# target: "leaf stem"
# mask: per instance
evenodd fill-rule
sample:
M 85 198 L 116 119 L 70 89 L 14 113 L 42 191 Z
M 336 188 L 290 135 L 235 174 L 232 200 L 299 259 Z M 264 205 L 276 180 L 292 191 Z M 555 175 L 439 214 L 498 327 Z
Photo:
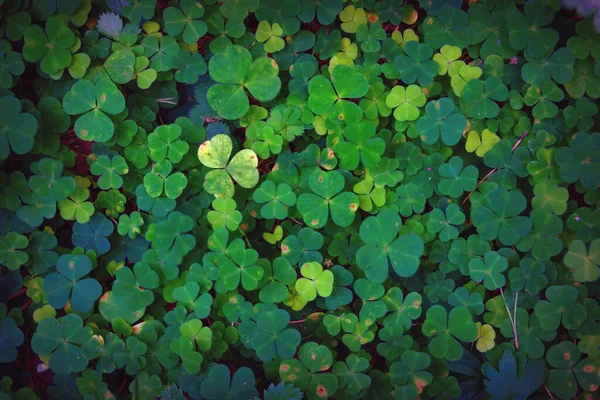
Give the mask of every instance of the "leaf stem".
M 290 321 L 289 324 L 301 324 L 305 322 L 305 319 L 301 319 L 303 320 L 298 320 Z
M 469 199 L 473 192 L 477 190 L 481 184 L 495 172 L 499 169 L 498 168 L 494 168 L 478 182 L 476 186 L 467 196 L 461 203 L 462 206 L 468 199 Z M 515 150 L 521 143 L 527 135 L 529 131 L 525 131 L 518 140 L 513 146 L 511 151 L 514 152 Z
M 25 288 L 24 286 L 20 291 L 8 297 L 8 300 L 12 300 L 12 299 L 17 297 L 26 292 L 27 290 L 26 286 Z
M 515 346 L 517 350 L 519 347 L 518 339 L 518 335 L 516 327 L 517 321 L 517 313 L 516 315 L 517 309 L 518 295 L 518 291 L 515 292 L 514 312 L 513 310 L 514 320 L 514 324 L 513 328 L 515 339 Z
M 518 336 L 516 328 L 516 301 L 518 298 L 518 291 L 516 294 L 514 313 L 515 318 L 514 321 L 512 317 L 505 298 L 504 293 L 502 288 L 500 288 L 501 295 L 508 315 L 510 321 L 512 326 L 515 340 L 515 346 L 517 349 L 519 348 L 518 343 Z
M 550 391 L 544 383 L 543 386 L 550 398 L 553 399 L 554 397 Z
M 157 102 L 162 103 L 174 105 L 178 105 L 176 104 L 178 103 L 171 101 L 175 99 L 174 97 L 172 98 L 162 98 L 156 99 Z

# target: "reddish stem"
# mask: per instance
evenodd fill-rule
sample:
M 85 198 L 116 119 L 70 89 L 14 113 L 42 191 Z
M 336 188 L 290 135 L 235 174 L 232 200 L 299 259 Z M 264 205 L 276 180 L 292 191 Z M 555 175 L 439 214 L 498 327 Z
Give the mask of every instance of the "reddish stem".
M 23 311 L 32 303 L 32 299 L 29 299 L 25 304 L 20 307 L 21 309 L 21 311 Z
M 10 296 L 9 296 L 8 300 L 12 300 L 12 299 L 17 297 L 26 292 L 27 290 L 26 286 L 25 288 L 24 286 L 20 291 Z

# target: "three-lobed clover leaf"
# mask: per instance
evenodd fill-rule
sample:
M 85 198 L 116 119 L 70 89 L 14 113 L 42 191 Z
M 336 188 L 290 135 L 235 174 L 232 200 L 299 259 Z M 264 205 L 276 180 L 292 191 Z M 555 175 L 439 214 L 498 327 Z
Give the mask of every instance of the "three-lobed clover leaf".
M 526 208 L 526 199 L 519 191 L 509 191 L 503 188 L 497 188 L 487 193 L 486 199 L 487 201 L 487 206 L 481 206 L 474 209 L 471 214 L 472 223 L 477 229 L 478 234 L 485 240 L 492 240 L 499 238 L 500 242 L 508 246 L 516 244 L 520 239 L 528 235 L 532 228 L 532 222 L 530 218 L 518 215 Z
M 594 372 L 599 368 L 599 363 L 591 357 L 581 359 L 581 352 L 574 343 L 568 341 L 564 341 L 550 347 L 546 354 L 547 363 L 554 368 L 550 370 L 547 377 L 548 389 L 562 398 L 569 398 L 575 396 L 578 390 L 578 385 L 584 390 L 595 392 L 600 384 L 600 380 Z
M 342 10 L 343 4 L 342 0 L 325 0 L 317 2 L 306 0 L 300 0 L 302 9 L 298 17 L 302 22 L 310 22 L 314 20 L 315 16 L 321 25 L 329 25 L 333 23 L 341 10 Z
M 256 39 L 259 43 L 264 43 L 264 49 L 266 53 L 274 53 L 283 50 L 285 43 L 281 36 L 283 36 L 283 30 L 278 23 L 274 23 L 271 25 L 268 21 L 264 21 L 264 20 L 259 22 L 255 35 Z
M 277 355 L 282 358 L 288 358 L 293 356 L 296 352 L 301 340 L 301 335 L 299 331 L 295 329 L 286 329 L 290 321 L 289 314 L 284 310 L 279 309 L 260 311 L 256 321 L 256 329 L 249 340 L 252 347 L 261 361 L 270 361 Z
M 173 7 L 168 7 L 163 12 L 163 16 L 165 23 L 165 31 L 170 35 L 176 36 L 181 34 L 183 41 L 187 44 L 192 44 L 205 35 L 207 31 L 207 26 L 206 22 L 200 19 L 204 14 L 204 7 L 199 1 L 193 0 L 181 0 L 179 8 Z
M 373 282 L 382 283 L 388 276 L 389 264 L 399 277 L 409 277 L 415 274 L 420 264 L 420 258 L 424 250 L 423 240 L 417 235 L 413 234 L 398 235 L 402 222 L 398 214 L 390 211 L 382 211 L 376 216 L 372 216 L 364 219 L 360 227 L 360 237 L 366 244 L 358 249 L 356 256 L 357 265 L 364 270 L 367 278 Z
M 574 279 L 579 282 L 593 282 L 600 278 L 600 239 L 593 239 L 589 245 L 589 250 L 586 248 L 586 244 L 581 240 L 575 240 L 570 243 L 568 250 L 563 259 L 564 264 L 568 267 L 572 269 Z
M 0 238 L 0 263 L 10 270 L 18 270 L 21 266 L 26 264 L 29 260 L 29 256 L 25 250 L 29 246 L 29 241 L 26 237 L 15 232 L 9 232 L 4 236 Z
M 241 367 L 236 370 L 232 377 L 227 366 L 219 364 L 212 364 L 201 386 L 201 395 L 206 399 L 210 400 L 227 399 L 249 399 L 259 395 L 255 385 L 255 376 L 251 369 L 247 367 Z
M 359 202 L 357 197 L 354 193 L 348 192 L 344 192 L 340 193 L 344 188 L 345 181 L 343 175 L 336 171 L 331 171 L 327 172 L 319 170 L 312 173 L 309 179 L 309 186 L 314 193 L 302 193 L 298 198 L 297 203 L 297 207 L 306 224 L 315 229 L 321 228 L 325 226 L 328 220 L 330 209 L 332 219 L 335 224 L 339 226 L 344 227 L 351 225 L 355 217 Z
M 82 247 L 87 250 L 93 250 L 99 255 L 107 253 L 110 248 L 110 241 L 106 238 L 113 233 L 114 229 L 112 222 L 100 213 L 95 213 L 88 223 L 82 224 L 78 222 L 75 222 L 72 229 L 72 235 L 71 239 L 74 246 Z
M 275 61 L 267 57 L 259 57 L 253 60 L 249 51 L 242 47 L 235 45 L 226 48 L 212 57 L 209 62 L 209 71 L 211 78 L 218 83 L 210 87 L 207 93 L 207 98 L 211 107 L 224 119 L 236 119 L 245 115 L 249 108 L 249 100 L 245 89 L 255 98 L 262 102 L 269 101 L 276 97 L 281 87 L 281 81 L 278 75 L 279 67 Z
M 58 260 L 56 266 L 57 271 L 46 276 L 44 280 L 44 285 L 49 303 L 54 309 L 64 308 L 68 301 L 73 310 L 83 313 L 87 312 L 93 307 L 95 302 L 102 294 L 102 288 L 96 279 L 92 278 L 87 278 L 83 279 L 92 269 L 92 262 L 87 256 L 83 255 L 71 256 L 73 255 L 63 255 Z
M 484 81 L 476 79 L 468 81 L 462 92 L 462 98 L 469 107 L 468 113 L 470 117 L 477 119 L 494 118 L 498 116 L 500 109 L 495 101 L 506 101 L 509 95 L 507 87 L 503 83 L 501 79 L 492 75 Z
M 439 305 L 434 305 L 427 312 L 425 321 L 422 327 L 423 333 L 428 337 L 432 338 L 428 346 L 429 350 L 434 357 L 441 358 L 450 361 L 457 361 L 463 356 L 463 349 L 458 340 L 465 342 L 471 342 L 475 341 L 478 335 L 478 330 L 476 325 L 472 320 L 471 314 L 465 306 L 461 306 L 453 308 L 448 315 L 446 309 Z
M 38 127 L 38 123 L 35 117 L 28 113 L 21 112 L 22 108 L 21 104 L 17 98 L 11 95 L 5 95 L 0 98 L 0 107 L 3 111 L 0 115 L 0 162 L 8 158 L 11 150 L 15 153 L 21 155 L 25 154 L 32 150 Z
M 149 134 L 147 138 L 147 143 L 150 159 L 156 162 L 159 162 L 166 159 L 175 164 L 181 161 L 184 156 L 189 150 L 189 144 L 181 139 L 182 129 L 180 125 L 176 124 L 171 124 L 169 125 L 162 125 L 156 128 L 154 132 Z
M 386 106 L 394 109 L 394 118 L 399 121 L 414 121 L 420 116 L 420 112 L 419 108 L 425 106 L 426 102 L 426 97 L 419 86 L 415 85 L 410 85 L 406 87 L 400 86 L 394 86 L 386 97 L 385 102 Z
M 170 199 L 176 199 L 182 194 L 188 183 L 187 177 L 183 173 L 179 171 L 172 173 L 173 167 L 170 161 L 165 159 L 153 165 L 151 170 L 148 174 L 144 176 L 143 181 L 144 187 L 148 195 L 153 198 L 160 197 L 163 193 Z
M 24 340 L 23 332 L 17 327 L 17 323 L 12 318 L 0 315 L 0 337 L 3 339 L 0 342 L 0 363 L 12 363 L 18 356 L 18 352 L 17 348 L 23 344 Z
M 80 80 L 76 82 L 68 93 L 63 97 L 63 107 L 66 113 L 70 115 L 75 115 L 84 114 L 78 117 L 74 127 L 76 135 L 81 139 L 87 141 L 106 142 L 112 138 L 115 130 L 114 124 L 107 114 L 113 115 L 118 114 L 124 110 L 125 106 L 124 96 L 115 85 L 107 78 L 103 78 L 95 84 L 87 80 Z
M 366 95 L 369 89 L 369 83 L 366 77 L 352 67 L 347 65 L 339 64 L 332 68 L 330 80 L 321 75 L 316 75 L 309 81 L 308 88 L 308 105 L 311 111 L 315 114 L 325 117 L 330 121 L 336 122 L 357 123 L 361 121 L 363 114 L 362 109 L 356 104 L 346 99 L 353 99 L 360 98 Z
M 426 86 L 432 83 L 434 78 L 438 73 L 439 67 L 436 61 L 432 60 L 433 52 L 433 48 L 428 44 L 415 41 L 409 41 L 404 47 L 405 53 L 395 57 L 394 64 L 396 70 L 400 72 L 400 79 L 407 84 L 411 84 L 417 81 L 421 86 Z
M 547 331 L 556 331 L 561 324 L 568 329 L 577 329 L 587 316 L 587 311 L 585 307 L 577 302 L 578 291 L 572 286 L 560 286 L 554 285 L 548 287 L 545 292 L 547 300 L 538 301 L 535 305 L 533 314 L 537 317 L 542 328 Z
M 213 194 L 217 197 L 221 197 L 228 198 L 234 195 L 235 190 L 232 178 L 241 186 L 245 188 L 252 188 L 258 183 L 259 177 L 257 168 L 258 160 L 255 152 L 248 149 L 242 150 L 235 154 L 231 160 L 229 160 L 233 146 L 232 142 L 230 137 L 224 134 L 218 134 L 208 141 L 206 141 L 198 148 L 198 157 L 201 163 L 206 166 L 215 169 L 208 172 L 205 177 L 204 188 L 207 192 Z
M 32 338 L 31 345 L 32 349 L 39 355 L 49 355 L 49 367 L 56 375 L 65 375 L 82 371 L 88 366 L 88 359 L 83 355 L 82 346 L 92 337 L 92 329 L 87 326 L 83 326 L 83 321 L 77 314 L 69 314 L 59 319 L 51 318 L 47 318 L 41 321 L 38 325 L 35 333 Z
M 159 38 L 155 36 L 147 36 L 141 41 L 144 48 L 144 56 L 150 60 L 150 68 L 158 72 L 164 72 L 168 71 L 172 68 L 173 60 L 179 53 L 180 49 L 175 37 L 171 36 L 163 36 Z
M 294 358 L 288 358 L 283 360 L 279 367 L 279 375 L 284 382 L 292 384 L 304 390 L 308 398 L 313 399 L 332 397 L 338 389 L 338 381 L 335 375 L 327 371 L 333 366 L 333 357 L 329 348 L 323 345 L 319 345 L 314 342 L 308 342 L 299 347 L 298 354 L 298 359 Z
M 261 208 L 260 212 L 262 217 L 268 219 L 275 219 L 282 220 L 288 217 L 288 208 L 294 206 L 296 203 L 296 195 L 288 184 L 284 183 L 277 185 L 272 181 L 266 179 L 253 193 L 253 198 L 257 203 L 264 204 Z
M 440 194 L 447 195 L 453 198 L 457 198 L 462 195 L 463 192 L 469 192 L 475 190 L 479 173 L 478 169 L 473 165 L 469 165 L 463 169 L 464 162 L 463 159 L 457 156 L 453 156 L 448 162 L 439 166 L 438 173 L 444 178 L 439 181 L 437 187 Z
M 177 300 L 178 304 L 184 306 L 188 309 L 192 310 L 197 318 L 206 318 L 210 313 L 213 300 L 212 296 L 208 293 L 204 293 L 200 294 L 200 287 L 197 282 L 188 282 L 183 286 L 174 289 L 172 294 L 174 299 Z
M 300 270 L 302 277 L 296 281 L 295 287 L 298 292 L 307 302 L 316 299 L 317 294 L 322 297 L 327 297 L 332 294 L 333 288 L 334 276 L 332 272 L 328 270 L 324 270 L 321 264 L 313 261 L 303 264 Z
M 559 111 L 558 106 L 554 103 L 562 101 L 564 98 L 564 93 L 554 82 L 550 81 L 544 83 L 541 88 L 533 85 L 528 88 L 523 98 L 524 102 L 527 106 L 534 106 L 532 112 L 533 117 L 539 119 L 553 118 L 557 116 Z
M 434 144 L 440 139 L 445 144 L 451 146 L 456 144 L 460 139 L 464 130 L 467 126 L 467 120 L 465 116 L 457 110 L 457 108 L 452 100 L 444 97 L 427 103 L 425 110 L 426 114 L 420 117 L 416 123 L 416 128 L 423 142 L 427 144 Z
M 340 382 L 340 388 L 344 389 L 351 394 L 357 394 L 363 389 L 368 388 L 371 384 L 371 379 L 368 375 L 364 373 L 369 367 L 369 362 L 367 358 L 357 356 L 356 354 L 352 354 L 347 357 L 345 362 L 339 361 L 335 363 L 332 370 Z
M 90 167 L 90 172 L 95 175 L 101 175 L 97 182 L 99 187 L 104 190 L 115 189 L 119 189 L 123 184 L 123 178 L 120 176 L 129 173 L 129 168 L 124 157 L 117 155 L 111 158 L 106 155 L 100 155 L 92 164 Z
M 26 61 L 34 63 L 40 61 L 40 69 L 45 73 L 49 75 L 54 75 L 60 73 L 71 64 L 72 57 L 70 49 L 75 43 L 76 39 L 74 33 L 63 21 L 59 16 L 49 17 L 46 23 L 46 33 L 39 25 L 32 25 L 27 28 L 24 33 L 24 39 L 23 56 Z
M 470 153 L 474 152 L 479 157 L 483 157 L 488 151 L 492 150 L 496 143 L 500 142 L 500 138 L 494 133 L 488 129 L 484 129 L 481 133 L 481 135 L 476 131 L 470 131 L 467 135 L 467 140 L 465 146 L 466 151 Z
M 340 159 L 340 167 L 349 170 L 353 170 L 357 168 L 360 162 L 366 168 L 375 168 L 380 164 L 381 157 L 385 150 L 385 143 L 380 137 L 374 137 L 376 133 L 376 125 L 368 121 L 362 121 L 359 123 L 349 123 L 343 131 L 343 135 L 346 140 L 341 140 L 334 145 L 334 150 Z
M 214 211 L 208 211 L 207 218 L 214 229 L 225 227 L 230 231 L 234 231 L 238 229 L 239 225 L 242 221 L 242 214 L 236 210 L 237 204 L 233 199 L 224 199 L 218 198 L 213 201 Z
M 441 241 L 444 242 L 457 238 L 459 233 L 457 226 L 461 226 L 465 221 L 466 217 L 462 212 L 459 206 L 455 204 L 449 204 L 445 211 L 438 208 L 434 209 L 429 215 L 429 219 L 427 223 L 427 230 L 434 233 L 437 233 Z
M 271 267 L 264 268 L 264 275 L 261 282 L 265 285 L 260 289 L 259 296 L 262 303 L 280 303 L 286 300 L 289 294 L 288 286 L 295 284 L 297 276 L 296 270 L 292 266 L 289 260 L 284 257 L 278 257 L 274 259 Z
M 469 262 L 469 273 L 472 280 L 478 282 L 482 281 L 486 289 L 491 290 L 495 290 L 503 287 L 506 283 L 506 279 L 503 273 L 508 267 L 508 260 L 496 251 L 489 251 L 485 253 L 483 260 L 476 257 Z
M 595 188 L 600 182 L 599 164 L 600 158 L 595 150 L 600 142 L 600 133 L 589 134 L 584 132 L 577 132 L 572 138 L 568 147 L 561 147 L 556 150 L 556 162 L 559 168 L 559 175 L 566 183 L 572 183 L 580 180 L 581 184 L 587 189 Z

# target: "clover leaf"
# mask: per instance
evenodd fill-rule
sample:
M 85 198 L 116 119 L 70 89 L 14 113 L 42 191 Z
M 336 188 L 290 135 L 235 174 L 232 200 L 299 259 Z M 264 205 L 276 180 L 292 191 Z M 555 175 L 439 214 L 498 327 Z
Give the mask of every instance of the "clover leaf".
M 581 359 L 581 352 L 577 349 L 576 345 L 570 342 L 564 341 L 549 348 L 546 357 L 548 364 L 554 368 L 549 371 L 547 380 L 549 389 L 561 397 L 569 397 L 573 396 L 577 393 L 578 387 L 577 382 L 583 388 L 592 391 L 600 384 L 599 379 L 592 372 L 598 368 L 598 363 L 588 358 Z
M 555 331 L 561 324 L 569 329 L 577 329 L 585 319 L 587 315 L 585 307 L 577 302 L 577 293 L 576 289 L 570 286 L 560 286 L 554 285 L 546 288 L 546 298 L 549 300 L 543 300 L 536 303 L 534 309 L 534 315 L 537 317 L 542 328 L 547 331 Z
M 251 369 L 244 367 L 238 368 L 231 378 L 229 370 L 225 365 L 216 364 L 212 364 L 205 380 L 202 382 L 201 391 L 203 397 L 209 400 L 227 398 L 239 400 L 251 398 L 258 395 L 258 393 L 254 385 L 255 377 Z
M 111 221 L 99 213 L 95 213 L 88 223 L 80 224 L 82 223 L 76 222 L 73 226 L 72 239 L 73 245 L 96 251 L 99 255 L 107 253 L 110 248 L 110 241 L 106 238 L 113 233 L 114 227 Z
M 177 124 L 171 124 L 169 125 L 163 125 L 159 127 L 152 133 L 148 135 L 147 140 L 150 158 L 157 163 L 167 158 L 172 163 L 179 163 L 190 148 L 187 142 L 181 140 L 182 127 Z
M 414 85 L 410 85 L 405 88 L 402 86 L 394 86 L 386 97 L 385 102 L 387 107 L 394 108 L 394 118 L 399 121 L 415 121 L 420 115 L 419 107 L 423 107 L 426 102 L 426 98 L 419 86 Z
M 409 41 L 404 48 L 406 55 L 401 54 L 395 57 L 394 62 L 395 68 L 400 72 L 401 80 L 408 85 L 418 81 L 420 85 L 426 86 L 432 83 L 434 78 L 438 74 L 439 68 L 437 62 L 431 59 L 433 55 L 433 48 L 428 44 L 424 44 L 413 41 Z
M 109 79 L 105 78 L 99 81 L 95 84 L 86 80 L 79 80 L 63 98 L 63 109 L 70 115 L 77 115 L 82 114 L 75 123 L 75 132 L 80 139 L 87 141 L 105 142 L 111 139 L 114 133 L 114 124 L 107 114 L 113 115 L 122 112 L 125 107 L 125 101 L 123 95 Z
M 451 99 L 447 98 L 443 98 L 429 102 L 426 107 L 426 115 L 422 116 L 417 120 L 416 128 L 425 144 L 435 144 L 440 137 L 442 142 L 447 145 L 454 145 L 460 140 L 462 133 L 467 126 L 467 120 L 463 114 L 459 113 Z
M 556 150 L 556 161 L 559 168 L 560 178 L 570 183 L 580 180 L 582 185 L 586 188 L 592 188 L 597 186 L 600 181 L 600 176 L 597 171 L 598 158 L 593 150 L 600 139 L 600 134 L 596 133 L 592 134 L 588 134 L 583 132 L 577 132 L 573 137 L 568 147 L 561 147 Z
M 360 73 L 350 66 L 339 64 L 332 69 L 330 80 L 321 75 L 314 76 L 309 82 L 308 87 L 308 105 L 311 111 L 317 115 L 326 116 L 329 121 L 352 123 L 360 122 L 363 114 L 362 109 L 356 104 L 346 99 L 351 99 L 360 98 L 366 95 L 369 89 L 369 84 L 367 79 Z
M 327 297 L 332 293 L 333 287 L 334 276 L 331 271 L 327 270 L 323 271 L 323 267 L 318 262 L 309 262 L 302 265 L 300 271 L 303 277 L 296 281 L 295 287 L 299 294 L 307 301 L 313 301 L 317 296 L 317 294 L 322 297 Z
M 14 153 L 21 155 L 28 153 L 33 148 L 34 140 L 38 127 L 38 123 L 34 116 L 28 113 L 21 113 L 21 104 L 15 96 L 2 96 L 0 99 L 0 108 L 4 111 L 0 117 L 0 155 L 0 162 L 9 157 L 11 148 Z
M 478 232 L 481 237 L 487 240 L 493 240 L 497 238 L 505 245 L 512 245 L 517 243 L 519 239 L 524 237 L 531 231 L 532 225 L 531 219 L 518 215 L 526 208 L 526 199 L 519 191 L 508 191 L 502 188 L 498 188 L 489 192 L 486 197 L 488 207 L 482 206 L 474 209 L 472 213 L 472 221 Z
M 440 193 L 457 199 L 464 192 L 468 192 L 474 190 L 477 184 L 478 171 L 476 167 L 472 165 L 470 165 L 463 169 L 463 159 L 454 155 L 448 162 L 441 165 L 438 170 L 439 174 L 444 178 L 439 181 L 437 188 Z
M 233 145 L 230 137 L 224 134 L 220 134 L 215 136 L 210 140 L 203 143 L 198 150 L 198 157 L 203 165 L 214 169 L 206 174 L 205 179 L 205 189 L 210 193 L 218 197 L 228 198 L 233 196 L 235 190 L 232 178 L 241 186 L 247 188 L 253 188 L 258 182 L 259 176 L 257 168 L 258 162 L 256 154 L 251 150 L 245 149 L 235 154 L 233 158 L 229 160 Z
M 176 36 L 181 34 L 184 42 L 188 44 L 194 43 L 199 39 L 206 34 L 207 30 L 206 22 L 200 19 L 204 14 L 204 7 L 200 2 L 193 0 L 182 0 L 180 4 L 180 8 L 172 7 L 166 8 L 163 12 L 163 17 L 165 21 L 165 31 L 170 35 Z
M 65 375 L 82 371 L 88 366 L 88 359 L 83 355 L 82 346 L 89 340 L 92 335 L 92 328 L 83 325 L 82 319 L 77 314 L 69 314 L 59 319 L 51 318 L 44 319 L 40 322 L 32 338 L 31 345 L 32 349 L 39 355 L 49 355 L 49 367 L 56 375 Z
M 508 90 L 500 78 L 493 76 L 488 78 L 483 83 L 480 79 L 475 79 L 468 81 L 462 92 L 462 98 L 465 103 L 469 105 L 469 116 L 477 119 L 492 118 L 498 116 L 500 108 L 495 101 L 504 101 L 508 99 Z
M 29 261 L 29 255 L 23 250 L 27 248 L 29 241 L 26 237 L 15 232 L 8 232 L 5 237 L 1 237 L 0 244 L 0 263 L 11 270 L 16 270 Z
M 575 240 L 570 243 L 568 250 L 564 257 L 563 261 L 565 265 L 573 270 L 573 278 L 579 282 L 592 282 L 600 278 L 600 239 L 594 239 L 589 246 L 589 251 L 586 247 L 585 243 L 581 240 Z
M 357 169 L 359 162 L 367 168 L 374 168 L 378 166 L 385 148 L 385 143 L 381 138 L 373 137 L 376 132 L 376 126 L 368 121 L 363 121 L 359 123 L 348 123 L 343 132 L 345 140 L 340 140 L 334 147 L 334 151 L 339 155 L 341 168 L 352 170 Z
M 354 220 L 355 214 L 358 208 L 358 199 L 354 193 L 346 192 L 340 193 L 344 185 L 344 178 L 339 172 L 335 171 L 326 172 L 322 171 L 316 171 L 309 177 L 309 185 L 311 189 L 315 194 L 309 193 L 303 193 L 298 197 L 297 206 L 298 210 L 303 217 L 305 223 L 315 229 L 323 227 L 327 222 L 330 210 L 333 221 L 340 226 L 349 226 Z
M 301 335 L 296 329 L 285 329 L 290 321 L 289 314 L 283 310 L 268 310 L 260 313 L 257 318 L 257 323 L 256 330 L 252 335 L 250 341 L 251 345 L 257 352 L 257 356 L 263 361 L 272 360 L 276 354 L 283 358 L 288 358 L 293 356 L 296 352 L 301 340 Z
M 449 204 L 445 211 L 436 208 L 430 213 L 429 220 L 427 224 L 427 229 L 431 232 L 438 233 L 440 240 L 444 242 L 457 238 L 459 233 L 458 229 L 455 227 L 462 225 L 465 221 L 465 216 L 461 211 L 459 206 L 455 204 Z
M 24 341 L 24 336 L 21 330 L 17 326 L 16 322 L 11 317 L 2 317 L 0 320 L 0 334 L 3 340 L 0 343 L 0 362 L 5 363 L 9 363 L 14 361 L 18 355 L 17 347 L 21 346 Z
M 279 374 L 282 380 L 287 383 L 291 383 L 306 391 L 307 397 L 312 399 L 321 398 L 326 398 L 334 395 L 338 389 L 338 381 L 335 375 L 326 371 L 333 366 L 333 358 L 331 352 L 326 346 L 320 345 L 314 342 L 307 342 L 302 345 L 298 351 L 298 359 L 292 358 L 283 359 L 279 367 Z
M 264 49 L 266 53 L 274 53 L 283 50 L 285 43 L 281 37 L 283 34 L 283 30 L 279 24 L 275 23 L 271 24 L 267 21 L 260 21 L 257 28 L 256 35 L 256 40 L 260 43 L 264 43 Z
M 270 219 L 275 219 L 282 220 L 286 218 L 288 214 L 288 208 L 296 204 L 296 196 L 292 189 L 288 184 L 284 183 L 277 185 L 272 181 L 268 180 L 263 182 L 259 188 L 253 192 L 253 200 L 260 204 L 264 204 L 260 211 L 263 218 Z
M 23 56 L 26 61 L 34 63 L 40 61 L 40 69 L 45 73 L 49 75 L 54 75 L 60 72 L 71 64 L 72 58 L 70 48 L 75 44 L 75 35 L 67 25 L 57 16 L 49 17 L 46 23 L 46 33 L 39 25 L 32 25 L 27 28 L 24 33 L 24 41 Z
M 253 61 L 250 52 L 241 46 L 229 46 L 223 51 L 212 57 L 209 62 L 209 74 L 218 83 L 210 87 L 207 93 L 208 103 L 223 119 L 236 119 L 246 114 L 249 107 L 249 101 L 244 88 L 256 99 L 263 102 L 272 100 L 280 92 L 281 82 L 278 76 L 279 68 L 275 61 L 266 57 L 259 57 Z
M 425 335 L 432 338 L 428 348 L 435 357 L 442 358 L 449 361 L 455 361 L 460 359 L 463 353 L 463 349 L 458 340 L 465 342 L 472 342 L 476 340 L 478 335 L 478 330 L 476 324 L 472 321 L 472 317 L 468 309 L 463 306 L 453 308 L 449 315 L 442 306 L 436 305 L 428 310 L 425 321 L 422 328 Z
M 128 173 L 129 169 L 125 159 L 121 156 L 116 156 L 111 159 L 105 155 L 101 155 L 94 161 L 90 167 L 90 172 L 95 175 L 100 175 L 98 181 L 98 185 L 102 190 L 117 189 L 123 185 L 123 179 L 121 175 Z
M 88 257 L 84 256 L 75 256 L 63 255 L 58 259 L 56 267 L 57 271 L 46 276 L 44 280 L 44 285 L 48 299 L 49 304 L 56 309 L 64 307 L 68 300 L 73 309 L 78 312 L 87 312 L 92 308 L 95 301 L 99 298 L 102 293 L 101 287 L 97 280 L 90 278 L 83 279 L 92 269 L 92 264 Z
M 390 211 L 382 211 L 376 216 L 372 216 L 365 219 L 360 226 L 360 237 L 366 243 L 357 252 L 356 258 L 358 266 L 365 271 L 367 278 L 374 282 L 382 282 L 388 277 L 388 265 L 390 264 L 397 275 L 401 277 L 409 277 L 415 274 L 419 266 L 419 259 L 424 249 L 423 242 L 419 236 L 412 234 L 397 236 L 401 225 L 401 220 L 398 215 Z

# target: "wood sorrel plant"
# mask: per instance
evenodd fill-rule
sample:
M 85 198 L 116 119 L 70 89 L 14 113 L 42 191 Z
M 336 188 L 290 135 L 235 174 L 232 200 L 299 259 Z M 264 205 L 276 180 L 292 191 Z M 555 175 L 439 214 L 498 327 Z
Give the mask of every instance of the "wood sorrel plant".
M 597 101 L 600 96 L 600 38 L 592 21 L 562 9 L 560 0 L 170 0 L 0 0 L 0 374 L 0 399 L 302 399 L 460 399 L 597 398 L 600 381 L 600 307 L 597 300 L 600 271 L 600 139 Z

